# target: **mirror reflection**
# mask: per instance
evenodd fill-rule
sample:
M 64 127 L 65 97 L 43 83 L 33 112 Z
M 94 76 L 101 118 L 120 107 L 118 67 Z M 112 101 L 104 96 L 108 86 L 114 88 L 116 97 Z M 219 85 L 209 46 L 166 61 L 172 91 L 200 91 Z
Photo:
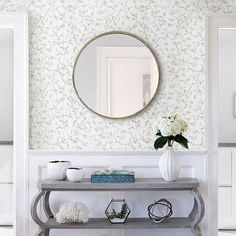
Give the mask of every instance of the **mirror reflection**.
M 159 80 L 159 74 L 157 61 L 152 50 L 142 39 L 124 32 L 112 32 L 100 35 L 86 44 L 79 54 L 75 62 L 73 80 L 75 89 L 79 97 L 86 106 L 100 115 L 112 118 L 120 118 L 129 116 L 138 112 L 148 105 L 153 97 L 157 89 Z

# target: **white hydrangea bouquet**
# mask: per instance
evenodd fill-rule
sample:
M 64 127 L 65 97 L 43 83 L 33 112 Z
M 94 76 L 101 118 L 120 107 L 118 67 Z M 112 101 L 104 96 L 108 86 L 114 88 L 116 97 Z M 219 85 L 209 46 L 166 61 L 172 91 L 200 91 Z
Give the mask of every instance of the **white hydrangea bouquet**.
M 158 132 L 155 134 L 159 137 L 155 140 L 154 147 L 157 151 L 159 148 L 163 148 L 167 143 L 168 145 L 168 146 L 172 147 L 173 143 L 175 142 L 179 143 L 183 147 L 188 149 L 188 140 L 182 134 L 188 130 L 188 126 L 186 122 L 176 116 L 163 117 L 160 123 Z

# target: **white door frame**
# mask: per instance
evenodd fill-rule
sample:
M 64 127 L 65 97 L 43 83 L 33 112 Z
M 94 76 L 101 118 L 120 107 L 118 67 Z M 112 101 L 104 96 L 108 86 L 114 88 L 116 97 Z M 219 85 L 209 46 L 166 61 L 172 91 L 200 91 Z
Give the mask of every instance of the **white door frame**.
M 13 40 L 14 50 L 14 75 L 13 82 L 14 86 L 13 110 L 13 173 L 13 219 L 14 235 L 21 236 L 26 236 L 28 209 L 28 189 L 27 185 L 28 181 L 27 177 L 28 173 L 27 162 L 28 138 L 28 14 L 25 12 L 5 12 L 0 14 L 0 28 L 8 28 L 13 29 L 14 41 Z
M 208 185 L 207 208 L 208 227 L 208 231 L 207 235 L 212 236 L 217 235 L 218 215 L 217 209 L 218 177 L 218 32 L 220 28 L 236 28 L 236 15 L 224 15 L 220 16 L 215 15 L 211 15 L 207 16 L 206 25 L 206 51 L 207 84 L 206 84 L 208 92 L 207 105 L 208 110 L 207 119 L 207 136 L 208 158 L 207 163 Z
M 111 92 L 110 94 L 111 80 L 110 76 L 111 74 L 111 59 L 127 58 L 131 58 L 144 59 L 142 58 L 153 60 L 153 69 L 154 67 L 153 73 L 151 76 L 151 87 L 152 97 L 156 89 L 155 85 L 157 85 L 159 81 L 155 81 L 153 84 L 154 78 L 157 78 L 156 74 L 159 74 L 158 68 L 157 68 L 155 59 L 149 50 L 145 47 L 119 47 L 121 46 L 113 47 L 97 47 L 97 107 L 100 113 L 107 113 L 109 117 L 111 114 Z

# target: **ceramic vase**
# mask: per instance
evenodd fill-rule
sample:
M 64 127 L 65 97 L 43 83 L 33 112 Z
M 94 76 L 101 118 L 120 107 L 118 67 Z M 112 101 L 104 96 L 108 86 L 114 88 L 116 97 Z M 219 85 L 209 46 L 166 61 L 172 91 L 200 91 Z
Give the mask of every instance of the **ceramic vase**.
M 69 167 L 67 170 L 67 179 L 72 182 L 80 182 L 84 177 L 84 172 L 82 168 L 76 167 Z
M 49 161 L 48 165 L 47 166 L 47 170 L 48 176 L 54 180 L 62 180 L 66 179 L 66 174 L 67 168 L 71 166 L 71 165 L 70 161 Z
M 159 161 L 159 166 L 160 172 L 162 176 L 165 181 L 174 181 L 178 178 L 180 170 L 180 163 L 179 159 L 174 150 L 171 146 L 168 146 L 161 157 Z

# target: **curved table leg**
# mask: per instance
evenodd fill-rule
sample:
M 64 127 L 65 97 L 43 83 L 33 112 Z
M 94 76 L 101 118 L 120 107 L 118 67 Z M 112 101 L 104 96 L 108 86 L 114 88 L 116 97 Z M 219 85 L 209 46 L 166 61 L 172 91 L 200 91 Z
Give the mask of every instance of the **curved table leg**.
M 40 227 L 40 230 L 34 235 L 37 236 L 43 236 L 45 230 L 44 229 Z
M 45 228 L 45 224 L 39 217 L 37 211 L 37 207 L 40 200 L 44 195 L 45 193 L 45 191 L 42 191 L 42 190 L 38 192 L 35 196 L 31 204 L 31 209 L 30 207 L 31 215 L 31 216 L 35 223 L 39 225 L 43 228 Z
M 40 227 L 40 231 L 39 229 L 38 234 L 37 232 L 35 236 L 49 236 L 50 229 L 47 229 Z
M 40 219 L 37 212 L 37 208 L 38 204 L 41 199 L 41 198 L 45 196 L 45 191 L 42 191 L 42 190 L 37 193 L 32 202 L 30 210 L 31 212 L 31 216 L 34 222 L 40 226 L 40 230 L 39 231 L 36 235 L 37 236 L 49 236 L 50 229 L 47 228 L 45 223 Z M 50 195 L 47 195 L 47 199 L 49 196 Z
M 51 191 L 46 191 L 45 195 L 44 196 L 43 203 L 44 211 L 47 217 L 50 218 L 54 218 L 54 216 L 52 212 L 51 211 L 49 203 L 49 199 Z
M 43 236 L 49 236 L 50 229 L 47 228 L 45 231 L 45 235 Z
M 204 201 L 203 200 L 198 190 L 196 189 L 192 190 L 192 192 L 194 198 L 194 205 L 192 210 L 190 214 L 189 213 L 189 218 L 190 218 L 192 222 L 192 226 L 191 229 L 194 235 L 195 236 L 202 236 L 200 229 L 198 225 L 201 221 L 204 215 L 205 211 Z
M 192 228 L 192 231 L 194 235 L 195 236 L 202 236 L 202 234 L 200 230 L 199 226 L 195 226 L 193 230 Z

